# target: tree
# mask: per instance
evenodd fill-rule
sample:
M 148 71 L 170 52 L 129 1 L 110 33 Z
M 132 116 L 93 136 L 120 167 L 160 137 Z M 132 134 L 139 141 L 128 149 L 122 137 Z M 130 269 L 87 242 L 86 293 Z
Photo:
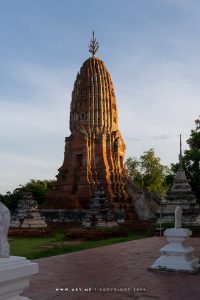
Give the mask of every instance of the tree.
M 192 188 L 196 195 L 199 201 L 200 201 L 200 115 L 199 117 L 196 121 L 195 119 L 195 124 L 196 126 L 194 130 L 191 130 L 190 136 L 187 142 L 189 146 L 189 149 L 184 151 L 183 162 L 185 169 L 187 177 L 190 183 Z
M 139 184 L 141 184 L 142 176 L 141 178 L 140 169 L 140 164 L 139 160 L 136 159 L 138 158 L 133 157 L 129 157 L 126 161 L 126 165 L 128 173 L 128 176 L 132 179 L 133 179 Z
M 168 167 L 161 164 L 160 159 L 160 158 L 155 155 L 154 149 L 151 148 L 143 153 L 143 155 L 141 155 L 139 161 L 135 158 L 131 158 L 129 157 L 126 162 L 127 167 L 128 171 L 128 175 L 139 185 L 143 188 L 150 192 L 151 192 L 161 197 L 163 197 L 166 191 L 167 187 L 166 180 L 165 180 L 167 175 L 168 176 L 170 172 Z
M 51 180 L 37 180 L 31 179 L 29 182 L 24 185 L 19 185 L 19 187 L 15 189 L 12 193 L 7 191 L 6 195 L 1 195 L 0 193 L 0 201 L 4 203 L 11 211 L 14 211 L 17 207 L 18 202 L 21 198 L 23 193 L 26 192 L 30 192 L 34 195 L 33 196 L 39 205 L 44 203 L 44 197 L 47 192 L 50 191 L 55 181 Z
M 166 174 L 165 181 L 165 183 L 168 190 L 173 184 L 175 176 L 179 168 L 180 164 L 181 163 L 171 163 L 169 170 L 169 172 L 170 173 Z

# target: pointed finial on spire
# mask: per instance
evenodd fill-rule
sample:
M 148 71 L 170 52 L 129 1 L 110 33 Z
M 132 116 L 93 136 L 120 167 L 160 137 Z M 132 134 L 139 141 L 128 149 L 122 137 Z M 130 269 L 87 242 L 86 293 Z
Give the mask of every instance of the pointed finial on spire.
M 93 32 L 92 38 L 89 45 L 89 52 L 92 53 L 92 56 L 96 56 L 95 55 L 99 48 L 99 44 L 94 35 L 94 29 Z
M 180 166 L 182 166 L 182 146 L 181 133 L 180 136 L 180 157 L 179 158 Z

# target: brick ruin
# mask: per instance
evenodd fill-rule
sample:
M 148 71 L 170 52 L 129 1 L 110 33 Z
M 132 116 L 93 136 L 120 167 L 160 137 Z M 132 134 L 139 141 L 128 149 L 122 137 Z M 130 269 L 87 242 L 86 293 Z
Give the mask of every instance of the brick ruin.
M 62 209 L 70 211 L 81 210 L 87 209 L 91 199 L 94 196 L 94 188 L 103 189 L 112 210 L 120 210 L 122 209 L 129 210 L 134 217 L 135 215 L 134 201 L 139 202 L 141 198 L 141 205 L 136 205 L 141 212 L 144 216 L 143 207 L 146 211 L 147 219 L 153 215 L 145 199 L 146 195 L 145 192 L 128 179 L 124 159 L 126 147 L 118 127 L 118 117 L 117 102 L 111 77 L 103 61 L 95 56 L 97 43 L 93 36 L 90 46 L 92 48 L 92 56 L 84 62 L 76 78 L 72 94 L 70 113 L 70 127 L 71 135 L 65 138 L 65 145 L 64 160 L 62 166 L 59 168 L 56 183 L 53 189 L 47 196 L 48 209 Z

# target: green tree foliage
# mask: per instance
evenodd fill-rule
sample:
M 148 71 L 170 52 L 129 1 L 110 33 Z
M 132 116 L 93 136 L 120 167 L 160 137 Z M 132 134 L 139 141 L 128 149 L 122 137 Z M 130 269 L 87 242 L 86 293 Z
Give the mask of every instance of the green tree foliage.
M 10 211 L 14 211 L 16 209 L 19 197 L 20 197 L 18 192 L 14 193 L 14 192 L 12 193 L 8 191 L 5 195 L 0 194 L 0 201 L 6 205 L 10 210 Z
M 129 157 L 126 162 L 129 177 L 133 179 L 136 183 L 146 190 L 155 194 L 161 197 L 163 197 L 167 189 L 166 178 L 170 173 L 170 171 L 168 167 L 161 164 L 160 158 L 155 155 L 154 149 L 151 148 L 143 153 L 143 155 L 141 155 L 139 159 Z
M 187 177 L 192 187 L 192 188 L 196 195 L 199 201 L 200 201 L 200 115 L 199 117 L 196 121 L 195 119 L 195 124 L 196 126 L 194 130 L 191 130 L 190 136 L 187 142 L 189 146 L 189 149 L 184 151 L 183 163 L 184 165 Z
M 129 157 L 126 161 L 126 165 L 128 173 L 128 175 L 131 179 L 135 180 L 139 185 L 141 183 L 141 179 L 143 178 L 141 178 L 140 169 L 140 164 L 139 160 L 136 159 L 138 158 L 133 157 Z
M 0 194 L 0 201 L 4 203 L 11 211 L 15 211 L 13 210 L 16 209 L 18 201 L 19 201 L 24 191 L 25 192 L 30 192 L 34 195 L 33 196 L 39 205 L 43 203 L 45 194 L 49 191 L 50 191 L 54 183 L 54 181 L 50 180 L 35 180 L 31 179 L 29 182 L 24 185 L 21 185 L 12 192 L 8 192 L 4 195 Z
M 180 165 L 179 163 L 171 163 L 169 171 L 170 172 L 166 175 L 165 180 L 166 186 L 168 190 L 172 185 L 176 174 Z

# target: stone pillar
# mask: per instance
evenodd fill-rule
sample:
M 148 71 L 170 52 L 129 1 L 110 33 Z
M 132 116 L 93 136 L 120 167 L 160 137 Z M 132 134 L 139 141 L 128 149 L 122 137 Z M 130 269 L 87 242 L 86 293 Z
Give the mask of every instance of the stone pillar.
M 199 259 L 193 256 L 192 253 L 194 250 L 194 248 L 189 246 L 184 245 L 184 242 L 189 239 L 192 233 L 189 229 L 180 228 L 182 223 L 182 211 L 180 206 L 177 206 L 175 213 L 175 228 L 167 229 L 164 233 L 164 235 L 169 244 L 168 244 L 160 249 L 161 255 L 153 264 L 148 270 L 155 271 L 170 271 L 181 272 L 196 273 L 200 271 L 200 266 Z
M 10 213 L 6 206 L 4 206 L 0 201 L 0 300 L 29 300 L 29 298 L 20 296 L 23 290 L 29 286 L 29 280 L 31 275 L 38 273 L 38 263 L 33 263 L 28 260 L 24 257 L 10 256 L 9 249 L 9 245 L 7 239 L 7 234 L 9 229 L 10 219 Z

